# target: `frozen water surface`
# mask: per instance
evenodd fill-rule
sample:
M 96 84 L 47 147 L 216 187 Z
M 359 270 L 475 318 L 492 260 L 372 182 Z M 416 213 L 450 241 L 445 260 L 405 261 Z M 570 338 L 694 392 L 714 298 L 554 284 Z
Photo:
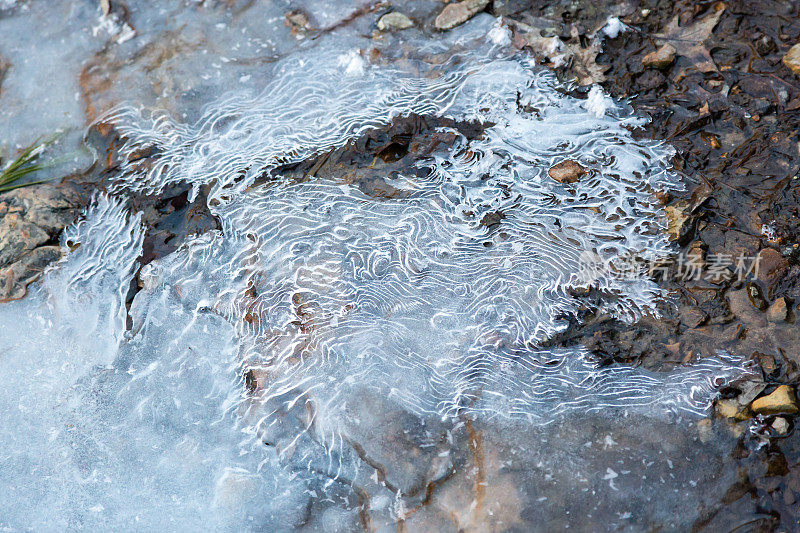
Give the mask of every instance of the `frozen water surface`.
M 741 361 L 724 355 L 665 373 L 597 364 L 584 348 L 546 349 L 540 346 L 583 308 L 599 308 L 627 322 L 657 311 L 668 295 L 646 276 L 615 276 L 613 267 L 630 258 L 653 262 L 671 253 L 655 192 L 680 187 L 679 177 L 668 169 L 669 148 L 631 137 L 640 119 L 596 92 L 590 101 L 571 96 L 546 72 L 508 49 L 495 20 L 483 15 L 436 41 L 390 38 L 366 54 L 366 38 L 335 31 L 257 70 L 264 89 L 229 92 L 194 119 L 139 99 L 104 116 L 123 135 L 125 160 L 109 195 L 97 195 L 82 221 L 63 234 L 63 245 L 71 250 L 25 300 L 0 306 L 0 347 L 0 442 L 0 528 L 41 530 L 381 530 L 402 524 L 409 530 L 528 530 L 558 527 L 637 529 L 646 514 L 652 527 L 686 528 L 694 521 L 701 501 L 714 499 L 719 466 L 713 446 L 699 443 L 693 425 L 722 383 L 747 371 Z M 450 120 L 439 131 L 453 139 L 386 180 L 393 194 L 370 194 L 353 182 L 328 177 L 288 178 L 284 167 L 339 150 L 369 132 L 411 115 Z M 141 270 L 142 287 L 127 310 L 125 303 L 146 230 L 125 202 L 129 192 L 154 193 L 178 181 L 209 189 L 208 206 L 222 228 L 198 236 Z M 590 171 L 574 184 L 558 184 L 546 174 L 551 165 L 569 157 Z M 145 147 L 157 155 L 146 169 L 134 158 Z M 229 70 L 208 87 L 217 91 L 240 73 Z M 468 137 L 457 126 L 481 124 L 482 134 Z M 587 257 L 604 267 L 585 272 Z

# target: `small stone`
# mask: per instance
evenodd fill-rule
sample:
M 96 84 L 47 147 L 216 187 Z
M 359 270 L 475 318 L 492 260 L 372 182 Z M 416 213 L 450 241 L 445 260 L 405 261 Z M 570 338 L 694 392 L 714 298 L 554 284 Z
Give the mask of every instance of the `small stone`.
M 757 413 L 766 415 L 781 414 L 795 414 L 799 411 L 793 388 L 787 385 L 781 385 L 768 395 L 757 399 L 751 404 L 752 410 Z
M 413 26 L 413 21 L 404 14 L 399 12 L 391 12 L 384 15 L 378 20 L 377 25 L 378 29 L 382 31 L 403 30 Z
M 788 313 L 788 309 L 787 302 L 785 297 L 782 297 L 775 300 L 769 307 L 766 312 L 767 320 L 774 323 L 784 322 L 786 320 Z
M 773 422 L 771 426 L 777 435 L 784 435 L 788 433 L 789 429 L 789 423 L 785 418 L 781 417 L 777 417 Z
M 587 173 L 587 169 L 574 160 L 565 160 L 551 167 L 548 172 L 549 176 L 554 180 L 560 183 L 573 183 L 583 176 Z
M 669 67 L 674 62 L 676 55 L 676 50 L 671 44 L 665 44 L 658 49 L 645 55 L 642 61 L 643 66 L 650 68 L 663 69 Z
M 782 60 L 785 65 L 793 71 L 796 75 L 800 76 L 800 44 L 796 44 L 789 50 Z
M 767 376 L 769 376 L 776 372 L 778 368 L 773 355 L 756 352 L 756 356 L 762 369 Z
M 437 17 L 435 21 L 435 27 L 440 30 L 448 30 L 462 24 L 487 7 L 489 0 L 463 0 L 460 2 L 448 4 Z
M 769 290 L 778 280 L 782 278 L 789 266 L 785 258 L 776 250 L 772 248 L 764 248 L 758 253 L 756 266 L 758 279 L 764 283 Z
M 755 283 L 750 282 L 746 284 L 747 295 L 752 305 L 758 309 L 762 311 L 766 310 L 768 306 L 768 302 L 764 295 L 762 290 L 760 286 Z
M 708 320 L 708 315 L 703 311 L 696 307 L 689 307 L 681 310 L 680 315 L 680 319 L 683 324 L 692 329 L 699 327 Z
M 668 226 L 667 231 L 671 241 L 675 241 L 682 245 L 688 244 L 691 240 L 694 234 L 694 220 L 688 216 L 689 204 L 680 200 L 674 204 L 665 207 L 665 213 L 667 217 Z

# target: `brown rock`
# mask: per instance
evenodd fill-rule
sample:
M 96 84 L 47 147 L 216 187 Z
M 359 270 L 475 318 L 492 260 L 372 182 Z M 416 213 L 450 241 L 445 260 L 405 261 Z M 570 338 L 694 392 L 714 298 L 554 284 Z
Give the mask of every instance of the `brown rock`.
M 676 55 L 676 51 L 675 47 L 667 43 L 662 46 L 657 50 L 649 53 L 642 58 L 642 63 L 645 67 L 650 68 L 664 69 L 670 66 L 674 62 Z
M 0 301 L 24 296 L 28 284 L 37 277 L 46 266 L 61 255 L 60 247 L 51 245 L 61 230 L 76 218 L 80 202 L 78 193 L 68 185 L 46 185 L 20 188 L 0 195 L 0 213 L 4 213 L 0 220 Z
M 19 299 L 25 296 L 27 292 L 27 286 L 38 278 L 45 269 L 52 263 L 58 260 L 62 254 L 62 249 L 58 246 L 41 246 L 31 251 L 7 268 L 0 269 L 0 301 Z
M 716 403 L 716 410 L 719 415 L 725 418 L 728 418 L 740 421 L 750 418 L 750 414 L 745 407 L 745 409 L 741 409 L 737 402 L 733 400 L 718 400 Z
M 751 408 L 755 413 L 767 415 L 780 414 L 796 414 L 799 410 L 793 388 L 787 385 L 781 385 L 770 394 L 757 399 L 751 404 Z
M 733 314 L 748 326 L 758 328 L 764 328 L 767 324 L 764 314 L 760 312 L 757 308 L 753 306 L 747 293 L 747 289 L 744 288 L 736 291 L 731 290 L 726 293 L 726 297 L 728 301 L 731 313 Z
M 708 318 L 708 315 L 700 309 L 696 307 L 689 307 L 681 310 L 680 315 L 681 322 L 689 328 L 695 328 L 705 323 Z
M 770 305 L 766 312 L 767 320 L 771 322 L 778 323 L 785 321 L 788 314 L 788 308 L 786 298 L 782 297 L 775 300 L 772 305 Z
M 757 278 L 761 281 L 770 289 L 774 284 L 782 278 L 788 268 L 788 263 L 777 250 L 770 248 L 764 248 L 759 253 L 757 257 Z
M 393 30 L 401 30 L 409 28 L 413 26 L 413 22 L 404 14 L 400 12 L 391 12 L 384 15 L 378 20 L 377 25 L 378 29 L 382 31 Z
M 785 65 L 793 71 L 796 75 L 800 76 L 800 44 L 796 44 L 789 50 L 782 60 Z
M 448 4 L 437 17 L 435 21 L 435 27 L 440 30 L 448 30 L 462 24 L 487 7 L 489 0 L 463 0 L 460 2 Z
M 548 175 L 554 180 L 560 183 L 573 183 L 583 176 L 587 173 L 587 169 L 574 160 L 565 160 L 551 167 L 548 172 Z

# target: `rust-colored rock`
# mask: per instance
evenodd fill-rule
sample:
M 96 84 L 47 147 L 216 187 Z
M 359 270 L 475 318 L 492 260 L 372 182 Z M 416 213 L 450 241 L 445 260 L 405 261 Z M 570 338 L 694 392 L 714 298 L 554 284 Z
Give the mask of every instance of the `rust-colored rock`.
M 573 183 L 575 182 L 587 173 L 587 169 L 574 160 L 565 160 L 554 165 L 549 169 L 548 174 L 552 179 L 560 183 Z
M 663 69 L 669 67 L 674 62 L 676 55 L 676 51 L 675 47 L 668 43 L 663 45 L 658 49 L 645 55 L 642 61 L 643 66 L 650 68 Z
M 293 35 L 298 36 L 310 29 L 310 22 L 308 16 L 303 12 L 299 10 L 289 12 L 285 16 L 285 24 L 290 30 Z
M 776 250 L 772 248 L 764 248 L 759 252 L 757 260 L 757 278 L 764 283 L 769 291 L 771 291 L 772 286 L 783 277 L 789 265 L 785 258 Z
M 769 307 L 766 312 L 767 318 L 768 321 L 776 323 L 784 322 L 787 318 L 788 314 L 788 307 L 786 298 L 782 297 L 775 300 Z

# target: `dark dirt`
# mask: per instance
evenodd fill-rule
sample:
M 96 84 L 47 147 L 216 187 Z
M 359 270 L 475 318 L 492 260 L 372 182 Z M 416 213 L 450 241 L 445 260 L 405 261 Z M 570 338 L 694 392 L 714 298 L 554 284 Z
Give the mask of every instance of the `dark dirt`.
M 666 308 L 664 319 L 646 319 L 630 327 L 602 316 L 583 317 L 585 322 L 552 344 L 585 343 L 604 363 L 621 362 L 659 369 L 723 349 L 749 357 L 758 364 L 767 385 L 764 395 L 780 384 L 800 385 L 800 330 L 796 322 L 800 297 L 799 235 L 800 231 L 800 160 L 798 127 L 800 123 L 800 78 L 781 62 L 788 50 L 800 40 L 800 3 L 779 1 L 675 2 L 646 0 L 626 8 L 621 20 L 632 28 L 613 39 L 605 39 L 603 52 L 595 59 L 606 75 L 601 84 L 614 97 L 627 99 L 635 110 L 653 119 L 640 133 L 644 137 L 667 140 L 676 150 L 673 165 L 684 174 L 688 190 L 667 199 L 674 212 L 685 217 L 678 239 L 683 255 L 695 255 L 704 270 L 721 257 L 759 257 L 759 269 L 738 280 L 732 265 L 721 279 L 684 279 L 674 275 L 663 281 L 678 297 L 677 309 Z M 717 506 L 708 510 L 693 529 L 710 531 L 751 509 L 753 520 L 742 526 L 749 531 L 797 530 L 800 526 L 800 442 L 791 419 L 788 436 L 773 437 L 762 431 L 766 444 L 756 446 L 753 434 L 743 431 L 731 456 L 737 460 L 740 480 Z M 523 2 L 495 2 L 496 11 L 525 23 L 545 17 L 565 44 L 576 38 L 586 42 L 588 32 L 612 12 L 612 4 L 580 1 L 567 3 Z M 686 30 L 722 12 L 707 39 L 701 42 L 713 61 L 713 69 L 702 62 L 701 56 L 677 43 L 678 57 L 665 68 L 644 67 L 643 57 L 659 49 L 663 42 L 656 37 L 674 20 Z M 779 312 L 786 303 L 786 317 L 772 322 L 765 311 L 774 302 Z M 557 69 L 562 80 L 580 79 L 570 63 Z M 727 392 L 733 398 L 745 392 L 733 389 Z M 762 425 L 769 426 L 773 420 L 767 416 Z

